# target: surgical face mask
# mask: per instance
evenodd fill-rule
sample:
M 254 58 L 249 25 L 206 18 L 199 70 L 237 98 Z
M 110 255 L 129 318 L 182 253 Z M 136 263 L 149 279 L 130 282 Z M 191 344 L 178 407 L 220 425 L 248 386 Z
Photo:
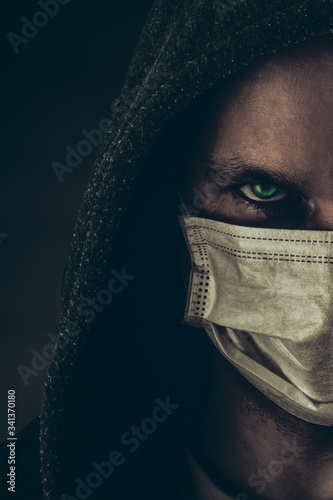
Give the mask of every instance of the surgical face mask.
M 328 426 L 333 425 L 333 236 L 333 231 L 291 230 L 243 227 L 192 216 L 180 216 L 179 219 L 191 257 L 191 269 L 184 322 L 191 325 L 204 328 L 219 351 L 260 391 L 286 411 L 308 422 Z

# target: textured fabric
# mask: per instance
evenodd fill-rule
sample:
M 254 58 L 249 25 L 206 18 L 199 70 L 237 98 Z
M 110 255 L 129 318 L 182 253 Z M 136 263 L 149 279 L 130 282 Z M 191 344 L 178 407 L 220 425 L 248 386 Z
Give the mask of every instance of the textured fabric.
M 333 371 L 332 360 L 333 342 L 331 331 L 333 260 L 333 231 L 316 231 L 244 227 L 192 216 L 179 217 L 191 256 L 192 267 L 185 318 L 186 323 L 204 328 L 219 351 L 260 391 L 285 410 L 303 420 L 320 425 L 333 426 Z
M 54 359 L 49 367 L 41 423 L 41 452 L 42 474 L 45 498 L 58 500 L 64 492 L 75 495 L 75 478 L 86 478 L 94 461 L 102 460 L 106 453 L 119 446 L 119 438 L 128 427 L 150 415 L 156 397 L 167 397 L 167 385 L 163 388 L 157 375 L 162 366 L 170 370 L 166 354 L 174 355 L 172 349 L 161 349 L 161 343 L 177 339 L 177 325 L 160 318 L 155 311 L 158 282 L 161 278 L 159 267 L 159 252 L 165 235 L 160 228 L 152 236 L 151 225 L 156 209 L 164 218 L 163 231 L 170 234 L 174 227 L 171 221 L 172 203 L 177 204 L 172 194 L 170 173 L 158 156 L 151 156 L 164 125 L 174 116 L 219 80 L 234 73 L 260 56 L 328 32 L 332 29 L 332 0 L 286 1 L 245 0 L 223 14 L 209 0 L 157 0 L 152 8 L 132 59 L 122 91 L 122 96 L 136 95 L 130 107 L 119 106 L 113 111 L 110 131 L 99 153 L 79 214 L 64 277 L 60 328 Z M 127 456 L 125 464 L 118 468 L 113 478 L 94 491 L 94 498 L 177 498 L 181 498 L 176 479 L 177 455 L 172 447 L 172 416 L 134 453 Z M 121 295 L 115 297 L 105 313 L 96 313 L 96 319 L 89 322 L 80 309 L 82 301 L 97 294 L 111 278 L 113 271 L 120 272 L 125 265 L 128 274 L 136 276 Z M 146 310 L 153 325 L 159 319 L 161 326 L 158 338 L 147 327 Z M 162 278 L 168 281 L 176 272 L 174 266 Z M 171 303 L 176 298 L 170 295 L 164 299 Z M 153 366 L 148 369 L 145 354 Z M 173 311 L 175 321 L 181 321 Z M 137 232 L 134 239 L 128 235 Z

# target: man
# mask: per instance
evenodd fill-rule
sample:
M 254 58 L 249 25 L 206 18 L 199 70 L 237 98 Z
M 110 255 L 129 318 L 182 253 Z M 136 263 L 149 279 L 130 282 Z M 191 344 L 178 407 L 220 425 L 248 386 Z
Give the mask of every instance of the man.
M 331 209 L 332 147 L 333 5 L 329 2 L 248 2 L 155 2 L 135 53 L 119 103 L 136 88 L 137 98 L 120 116 L 115 112 L 112 129 L 99 156 L 78 220 L 64 280 L 63 307 L 58 342 L 48 374 L 41 424 L 41 475 L 45 499 L 121 498 L 197 499 L 333 499 L 333 425 L 331 382 L 332 347 L 329 310 L 331 291 L 330 271 L 333 213 Z M 22 463 L 22 480 L 28 485 L 24 498 L 39 498 L 27 478 L 34 468 Z M 158 67 L 160 85 L 152 85 Z
M 297 229 L 292 234 L 310 237 L 314 234 L 321 239 L 333 228 L 332 182 L 333 94 L 333 39 L 329 37 L 321 40 L 312 41 L 265 59 L 232 80 L 232 84 L 227 90 L 225 85 L 218 89 L 212 99 L 212 108 L 206 132 L 206 146 L 186 170 L 182 183 L 182 191 L 186 205 L 201 204 L 200 217 L 242 226 Z M 210 394 L 196 435 L 192 439 L 213 470 L 215 480 L 219 483 L 227 481 L 245 493 L 235 497 L 245 499 L 254 494 L 261 494 L 270 499 L 289 498 L 318 499 L 333 498 L 333 460 L 332 403 L 328 404 L 327 421 L 318 409 L 307 413 L 291 406 L 290 413 L 280 409 L 286 405 L 282 397 L 275 399 L 276 405 L 246 382 L 214 348 L 211 359 Z M 271 263 L 261 262 L 258 269 L 261 274 L 259 281 L 251 273 L 251 283 L 257 296 L 266 282 L 273 278 Z M 288 310 L 280 310 L 279 296 L 276 292 L 273 313 L 267 320 L 272 322 L 274 334 L 278 329 L 279 316 L 288 317 Z M 330 361 L 322 351 L 318 360 L 331 384 L 326 401 L 332 401 L 332 377 Z M 312 318 L 302 307 L 302 296 L 297 293 L 299 275 L 292 278 L 293 293 L 297 294 L 296 306 L 309 324 Z M 319 353 L 307 337 L 307 345 L 301 346 L 313 364 Z M 320 281 L 320 301 L 325 302 L 325 292 L 332 293 L 319 278 L 320 271 L 315 263 L 316 279 Z M 234 300 L 239 303 L 235 310 L 241 316 L 247 308 L 238 290 Z M 302 323 L 299 318 L 292 335 L 301 337 Z M 332 354 L 332 340 L 320 337 L 326 348 Z M 222 288 L 230 286 L 227 276 L 221 275 Z M 321 383 L 307 365 L 306 369 L 319 387 Z M 311 301 L 316 302 L 315 284 L 311 283 Z M 240 337 L 240 351 L 244 351 L 244 343 L 251 339 Z M 282 293 L 288 295 L 288 283 L 283 283 Z M 273 357 L 273 346 L 269 346 L 267 355 Z M 284 353 L 279 363 L 287 361 L 288 353 Z M 297 366 L 297 374 L 302 378 L 302 366 Z M 307 273 L 300 263 L 296 263 L 300 272 Z M 273 270 L 279 277 L 279 262 Z M 258 319 L 253 325 L 261 331 Z M 280 365 L 271 371 L 279 374 Z M 232 360 L 236 366 L 243 367 L 236 360 Z M 244 325 L 249 325 L 251 319 L 247 318 Z M 263 302 L 260 311 L 265 316 Z M 293 316 L 298 316 L 298 311 L 292 311 Z M 307 379 L 301 379 L 304 388 Z M 214 228 L 223 229 L 218 223 Z M 318 421 L 324 425 L 309 423 Z M 252 235 L 262 234 L 255 230 Z M 272 248 L 277 251 L 277 242 Z M 296 419 L 291 412 L 301 417 Z

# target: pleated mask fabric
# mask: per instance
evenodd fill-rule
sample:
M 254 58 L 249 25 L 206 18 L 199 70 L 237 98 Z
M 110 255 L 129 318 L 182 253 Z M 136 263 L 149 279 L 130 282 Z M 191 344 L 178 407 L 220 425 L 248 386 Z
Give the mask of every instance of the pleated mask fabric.
M 306 421 L 327 426 L 333 425 L 333 322 L 331 313 L 333 302 L 333 231 L 293 230 L 244 227 L 192 216 L 180 216 L 179 219 L 191 257 L 191 271 L 184 322 L 191 325 L 204 328 L 220 352 L 260 391 L 286 411 Z

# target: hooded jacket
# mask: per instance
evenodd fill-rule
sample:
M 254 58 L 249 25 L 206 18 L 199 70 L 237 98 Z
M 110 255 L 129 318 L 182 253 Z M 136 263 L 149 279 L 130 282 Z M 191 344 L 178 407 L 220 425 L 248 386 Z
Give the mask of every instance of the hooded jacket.
M 204 94 L 221 80 L 235 74 L 262 56 L 333 31 L 333 2 L 329 0 L 240 0 L 234 1 L 190 0 L 156 0 L 149 14 L 131 61 L 120 97 L 112 106 L 110 126 L 98 155 L 78 217 L 63 280 L 61 318 L 53 359 L 49 366 L 40 425 L 40 468 L 25 452 L 20 472 L 25 491 L 21 498 L 38 500 L 41 496 L 40 483 L 45 499 L 173 499 L 195 498 L 186 494 L 188 469 L 175 421 L 183 418 L 181 397 L 185 387 L 193 401 L 196 392 L 204 389 L 205 359 L 202 355 L 207 337 L 202 331 L 181 324 L 186 298 L 176 244 L 179 232 L 177 215 L 181 215 L 176 189 L 176 179 L 182 164 L 182 158 L 195 139 L 195 128 L 191 129 L 192 105 L 197 102 L 196 113 L 206 114 Z M 25 430 L 22 446 L 38 448 L 36 438 L 38 421 Z

